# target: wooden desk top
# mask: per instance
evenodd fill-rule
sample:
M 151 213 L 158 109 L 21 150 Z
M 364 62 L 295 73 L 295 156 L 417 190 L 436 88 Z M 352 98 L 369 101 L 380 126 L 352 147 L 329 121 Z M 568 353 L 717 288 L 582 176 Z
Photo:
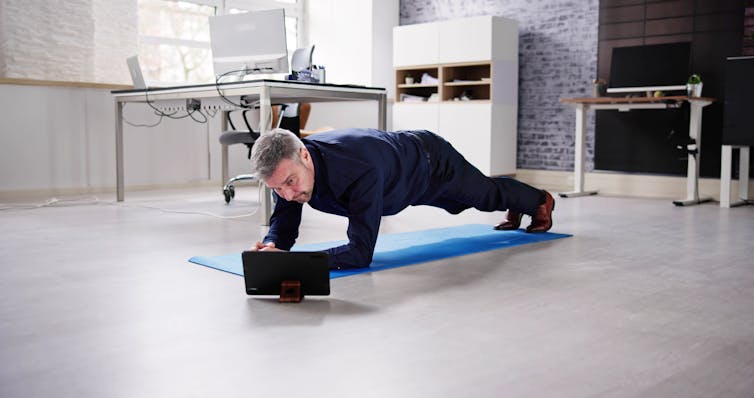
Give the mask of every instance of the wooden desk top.
M 696 100 L 715 102 L 717 99 L 706 97 L 672 96 L 650 97 L 641 96 L 643 97 L 596 97 L 574 98 L 563 98 L 559 101 L 563 103 L 580 104 L 622 104 L 645 103 L 659 103 L 676 102 Z

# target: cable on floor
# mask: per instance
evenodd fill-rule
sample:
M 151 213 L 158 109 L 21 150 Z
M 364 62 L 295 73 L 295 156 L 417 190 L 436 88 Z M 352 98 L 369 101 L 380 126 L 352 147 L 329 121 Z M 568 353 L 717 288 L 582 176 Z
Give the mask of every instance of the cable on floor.
M 60 207 L 90 205 L 109 205 L 121 207 L 141 208 L 145 209 L 156 210 L 166 213 L 183 214 L 203 215 L 221 219 L 236 219 L 254 216 L 258 212 L 261 201 L 261 193 L 264 189 L 258 189 L 258 200 L 257 204 L 252 212 L 244 214 L 232 216 L 224 216 L 210 212 L 198 211 L 176 210 L 153 206 L 102 200 L 95 196 L 85 198 L 73 199 L 60 199 L 53 197 L 42 203 L 38 204 L 25 204 L 13 205 L 0 203 L 0 211 L 13 210 L 28 210 L 39 209 L 49 207 Z

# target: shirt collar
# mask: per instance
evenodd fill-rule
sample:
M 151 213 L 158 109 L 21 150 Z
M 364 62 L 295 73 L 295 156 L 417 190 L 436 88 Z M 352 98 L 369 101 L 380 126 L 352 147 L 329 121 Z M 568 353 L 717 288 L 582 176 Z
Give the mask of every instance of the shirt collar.
M 322 159 L 322 156 L 318 149 L 313 145 L 304 142 L 305 146 L 309 153 L 311 158 L 314 170 L 314 182 L 312 190 L 312 197 L 317 197 L 319 192 L 323 189 L 323 185 L 322 185 L 325 180 L 324 163 Z

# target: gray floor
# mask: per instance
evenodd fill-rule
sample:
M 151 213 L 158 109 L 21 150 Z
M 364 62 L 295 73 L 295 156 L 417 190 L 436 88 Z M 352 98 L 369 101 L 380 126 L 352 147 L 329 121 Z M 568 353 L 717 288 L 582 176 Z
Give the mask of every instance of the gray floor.
M 667 200 L 590 197 L 557 200 L 554 231 L 575 234 L 570 238 L 333 280 L 330 297 L 308 298 L 299 305 L 246 297 L 240 277 L 187 263 L 189 256 L 238 252 L 258 238 L 260 231 L 254 217 L 223 219 L 191 212 L 207 212 L 222 216 L 244 215 L 256 207 L 255 188 L 242 188 L 234 205 L 225 207 L 218 191 L 203 189 L 131 194 L 123 205 L 112 204 L 110 196 L 93 204 L 88 197 L 43 208 L 21 209 L 15 203 L 0 211 L 0 290 L 0 397 L 248 397 L 262 394 L 341 397 L 544 397 L 754 397 L 754 207 L 720 209 L 716 203 L 678 209 Z M 414 208 L 383 220 L 383 234 L 476 222 L 496 223 L 502 215 L 469 211 L 454 217 L 430 208 Z M 345 220 L 308 210 L 300 241 L 305 243 L 344 238 Z

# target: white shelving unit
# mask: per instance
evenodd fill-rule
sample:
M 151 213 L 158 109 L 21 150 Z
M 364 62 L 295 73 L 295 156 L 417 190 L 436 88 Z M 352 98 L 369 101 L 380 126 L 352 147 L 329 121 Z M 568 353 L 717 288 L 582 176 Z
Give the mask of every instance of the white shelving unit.
M 516 168 L 518 69 L 518 25 L 516 21 L 502 17 L 484 16 L 439 22 L 395 27 L 393 37 L 393 61 L 396 80 L 393 125 L 394 130 L 419 129 L 432 131 L 442 136 L 452 144 L 473 164 L 487 175 L 514 175 Z M 425 73 L 437 79 L 437 83 L 428 84 L 421 79 Z M 403 100 L 402 94 L 410 95 L 414 101 Z M 413 83 L 406 83 L 407 75 L 414 79 Z M 429 101 L 415 102 L 418 96 Z

